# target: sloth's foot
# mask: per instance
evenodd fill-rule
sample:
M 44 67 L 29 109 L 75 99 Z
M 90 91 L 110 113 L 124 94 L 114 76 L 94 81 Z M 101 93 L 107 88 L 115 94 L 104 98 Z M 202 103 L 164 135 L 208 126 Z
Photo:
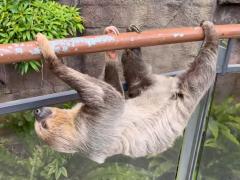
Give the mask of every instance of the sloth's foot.
M 139 47 L 134 48 L 126 49 L 123 54 L 122 59 L 122 63 L 123 63 L 127 60 L 129 60 L 133 58 L 133 59 L 137 59 L 142 61 L 141 56 L 142 58 L 141 48 Z M 126 32 L 132 32 L 141 33 L 141 30 L 139 26 L 132 24 L 126 29 Z M 138 58 L 134 57 L 136 56 L 140 57 Z
M 40 33 L 38 33 L 36 37 L 36 40 L 43 56 L 45 60 L 49 62 L 50 64 L 54 64 L 59 63 L 58 60 L 58 59 L 53 49 L 50 45 L 49 41 L 46 36 Z
M 208 42 L 218 42 L 218 36 L 213 23 L 209 21 L 203 21 L 201 24 L 201 26 L 203 29 L 205 36 L 205 41 Z
M 109 26 L 104 29 L 104 33 L 107 34 L 119 35 L 119 33 L 118 29 L 114 26 Z M 107 51 L 106 54 L 107 58 L 108 57 L 107 59 L 111 60 L 115 60 L 117 59 L 117 55 L 118 55 L 116 50 L 110 50 L 112 51 Z

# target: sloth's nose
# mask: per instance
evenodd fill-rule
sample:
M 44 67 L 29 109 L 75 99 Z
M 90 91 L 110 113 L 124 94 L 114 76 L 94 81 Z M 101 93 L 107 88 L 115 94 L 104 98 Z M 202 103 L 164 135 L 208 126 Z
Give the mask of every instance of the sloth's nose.
M 52 112 L 51 112 L 50 108 L 44 107 L 40 108 L 39 108 L 35 110 L 34 109 L 34 114 L 37 121 L 40 121 L 44 119 L 49 116 Z

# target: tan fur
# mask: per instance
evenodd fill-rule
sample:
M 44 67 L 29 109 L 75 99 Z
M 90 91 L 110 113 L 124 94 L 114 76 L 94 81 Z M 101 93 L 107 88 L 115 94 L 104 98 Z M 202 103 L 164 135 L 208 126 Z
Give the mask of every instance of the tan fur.
M 74 110 L 68 110 L 55 108 L 51 108 L 52 114 L 48 118 L 46 122 L 46 124 L 48 128 L 47 130 L 41 127 L 40 122 L 39 124 L 36 120 L 35 127 L 36 131 L 38 135 L 39 136 L 46 142 L 51 146 L 54 146 L 54 148 L 62 152 L 66 152 L 65 151 L 62 147 L 57 147 L 59 146 L 55 143 L 62 141 L 61 138 L 62 138 L 61 134 L 63 133 L 65 137 L 67 135 L 68 143 L 72 144 L 77 143 L 76 140 L 78 134 L 76 129 L 75 126 L 75 120 L 78 112 Z M 69 149 L 66 151 L 71 152 L 75 152 L 78 150 L 74 149 Z M 56 137 L 51 135 L 54 134 L 58 134 L 61 136 Z

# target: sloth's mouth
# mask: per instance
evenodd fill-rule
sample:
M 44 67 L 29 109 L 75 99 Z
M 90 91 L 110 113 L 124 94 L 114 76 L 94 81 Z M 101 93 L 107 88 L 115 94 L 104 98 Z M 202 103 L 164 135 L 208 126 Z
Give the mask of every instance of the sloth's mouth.
M 39 127 L 39 129 L 48 129 L 48 127 L 46 121 L 47 120 L 38 121 L 36 120 L 37 123 Z
M 47 120 L 44 120 L 40 122 L 41 126 L 45 129 L 49 129 L 48 128 L 46 121 Z

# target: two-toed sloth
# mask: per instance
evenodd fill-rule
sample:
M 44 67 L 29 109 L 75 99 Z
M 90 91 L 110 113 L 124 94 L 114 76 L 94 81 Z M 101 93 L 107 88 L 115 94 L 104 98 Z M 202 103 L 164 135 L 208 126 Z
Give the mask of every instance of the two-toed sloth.
M 102 163 L 107 157 L 118 154 L 122 154 L 134 157 L 138 157 L 153 153 L 160 153 L 171 147 L 177 137 L 181 135 L 190 117 L 200 100 L 209 88 L 215 79 L 218 44 L 218 38 L 212 22 L 204 21 L 202 27 L 205 35 L 204 44 L 195 60 L 183 74 L 175 77 L 169 77 L 152 74 L 148 69 L 142 59 L 141 48 L 127 49 L 123 52 L 121 61 L 126 82 L 128 86 L 129 99 L 125 99 L 124 97 L 117 70 L 117 56 L 115 51 L 110 51 L 106 52 L 105 82 L 74 70 L 64 65 L 54 52 L 45 36 L 41 34 L 37 34 L 37 41 L 44 58 L 52 72 L 79 93 L 80 102 L 71 109 L 61 109 L 54 107 L 45 107 L 35 110 L 36 121 L 35 128 L 37 135 L 50 146 L 57 151 L 71 153 L 80 152 L 96 162 Z M 111 33 L 118 34 L 117 28 L 111 26 L 105 29 L 105 33 Z

